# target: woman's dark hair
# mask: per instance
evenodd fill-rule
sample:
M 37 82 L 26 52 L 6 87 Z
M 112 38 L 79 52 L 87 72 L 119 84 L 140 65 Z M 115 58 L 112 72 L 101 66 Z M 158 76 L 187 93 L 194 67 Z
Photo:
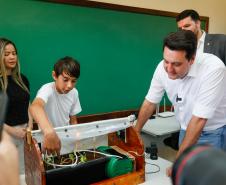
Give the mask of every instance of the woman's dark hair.
M 59 59 L 57 63 L 54 66 L 54 70 L 57 77 L 63 73 L 63 72 L 67 74 L 72 77 L 76 77 L 74 78 L 78 79 L 80 75 L 80 66 L 79 62 L 71 57 L 66 56 L 66 57 Z
M 197 38 L 195 34 L 192 31 L 188 30 L 180 30 L 178 31 L 170 34 L 164 39 L 163 46 L 163 50 L 166 46 L 167 47 L 171 50 L 185 51 L 186 52 L 186 56 L 185 56 L 188 60 L 192 59 L 192 57 L 196 54 L 197 44 Z

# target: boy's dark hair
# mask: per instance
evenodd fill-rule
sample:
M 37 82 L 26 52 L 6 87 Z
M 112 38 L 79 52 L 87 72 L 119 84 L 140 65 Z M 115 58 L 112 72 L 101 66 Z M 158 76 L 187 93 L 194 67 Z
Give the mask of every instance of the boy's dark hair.
M 200 16 L 199 15 L 196 11 L 191 9 L 188 9 L 181 12 L 181 13 L 177 15 L 176 20 L 176 22 L 180 22 L 179 21 L 190 16 L 193 21 L 197 21 L 200 20 Z
M 55 63 L 54 68 L 55 73 L 57 77 L 63 73 L 64 72 L 69 75 L 69 76 L 74 77 L 77 79 L 79 78 L 80 74 L 80 66 L 79 62 L 71 57 L 67 56 L 63 58 L 62 58 L 57 61 L 57 63 Z
M 169 48 L 171 50 L 175 50 L 184 51 L 186 52 L 186 56 L 185 56 L 188 60 L 192 59 L 193 55 L 195 55 L 197 47 L 197 38 L 195 34 L 192 31 L 188 30 L 179 30 L 179 31 L 171 33 L 164 39 L 163 46 L 163 51 L 165 47 Z

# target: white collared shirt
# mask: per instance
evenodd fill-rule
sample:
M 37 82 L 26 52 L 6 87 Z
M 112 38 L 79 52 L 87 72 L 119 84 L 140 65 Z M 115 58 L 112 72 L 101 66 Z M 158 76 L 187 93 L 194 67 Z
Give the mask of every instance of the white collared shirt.
M 206 124 L 204 130 L 213 130 L 221 127 L 226 124 L 226 69 L 222 61 L 215 56 L 211 54 L 204 53 L 202 54 L 200 53 L 196 55 L 194 63 L 192 64 L 188 74 L 182 79 L 178 79 L 174 80 L 169 79 L 167 74 L 163 66 L 163 61 L 161 61 L 156 69 L 147 95 L 146 96 L 146 100 L 156 104 L 160 102 L 165 92 L 167 93 L 169 99 L 172 103 L 175 109 L 176 118 L 180 124 L 182 129 L 186 130 L 187 127 L 193 115 L 202 118 L 208 119 Z
M 205 31 L 202 30 L 202 35 L 198 41 L 197 48 L 197 53 L 204 53 L 204 43 L 206 34 Z

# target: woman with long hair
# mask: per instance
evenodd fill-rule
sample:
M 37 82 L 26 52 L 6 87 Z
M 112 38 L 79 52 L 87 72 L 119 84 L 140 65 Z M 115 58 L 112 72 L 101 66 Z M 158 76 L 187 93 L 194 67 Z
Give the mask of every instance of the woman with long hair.
M 26 128 L 28 127 L 32 130 L 32 119 L 28 111 L 29 103 L 30 99 L 29 86 L 29 82 L 27 78 L 20 72 L 20 67 L 17 50 L 15 44 L 11 41 L 5 38 L 0 38 L 0 90 L 6 93 L 8 97 L 8 105 L 5 120 L 4 129 L 8 134 L 12 136 L 14 142 L 18 149 L 20 157 L 20 173 L 24 173 L 24 168 L 23 145 L 24 139 L 26 135 Z

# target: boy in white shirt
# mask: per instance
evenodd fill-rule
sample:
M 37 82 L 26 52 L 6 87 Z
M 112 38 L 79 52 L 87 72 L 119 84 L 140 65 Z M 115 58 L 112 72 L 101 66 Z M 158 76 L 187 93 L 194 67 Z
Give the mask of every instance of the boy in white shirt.
M 54 153 L 60 154 L 61 142 L 53 128 L 55 127 L 64 126 L 71 124 L 77 124 L 77 119 L 76 115 L 81 111 L 80 100 L 79 102 L 78 92 L 74 87 L 80 75 L 80 64 L 74 59 L 70 57 L 64 57 L 57 62 L 54 66 L 54 69 L 52 73 L 53 78 L 56 82 L 51 82 L 46 84 L 42 86 L 38 92 L 36 97 L 33 102 L 30 108 L 30 111 L 34 119 L 38 124 L 43 133 L 44 137 L 43 144 L 43 152 L 47 152 L 49 154 Z

